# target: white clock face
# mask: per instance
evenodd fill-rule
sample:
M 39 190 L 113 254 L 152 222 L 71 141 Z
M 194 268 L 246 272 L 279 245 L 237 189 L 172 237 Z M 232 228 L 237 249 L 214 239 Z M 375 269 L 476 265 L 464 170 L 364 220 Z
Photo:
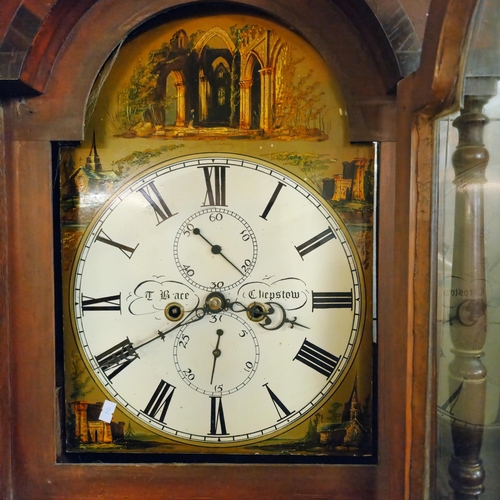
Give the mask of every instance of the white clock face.
M 328 207 L 297 180 L 277 168 L 246 157 L 196 156 L 161 164 L 132 179 L 98 213 L 83 238 L 73 267 L 70 306 L 77 342 L 97 381 L 127 414 L 163 435 L 196 444 L 221 446 L 241 444 L 271 436 L 299 423 L 320 406 L 344 378 L 359 344 L 364 317 L 364 285 L 355 251 L 343 225 Z

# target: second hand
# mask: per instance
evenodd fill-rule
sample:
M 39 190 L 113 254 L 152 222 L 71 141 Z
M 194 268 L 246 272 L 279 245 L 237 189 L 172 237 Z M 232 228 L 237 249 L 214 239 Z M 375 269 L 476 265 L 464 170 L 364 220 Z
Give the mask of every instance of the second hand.
M 244 276 L 244 272 L 232 262 L 222 253 L 222 249 L 220 245 L 212 245 L 212 243 L 206 238 L 202 235 L 200 229 L 196 227 L 193 231 L 194 234 L 198 235 L 204 240 L 211 246 L 211 250 L 213 254 L 218 254 L 220 255 L 231 265 L 241 274 Z

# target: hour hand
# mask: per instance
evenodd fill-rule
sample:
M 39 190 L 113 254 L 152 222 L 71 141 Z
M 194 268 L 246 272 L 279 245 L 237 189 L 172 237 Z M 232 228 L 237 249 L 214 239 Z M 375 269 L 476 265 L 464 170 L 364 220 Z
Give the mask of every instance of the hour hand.
M 267 330 L 276 330 L 280 328 L 286 323 L 290 323 L 291 327 L 289 328 L 294 328 L 294 326 L 298 326 L 304 328 L 309 329 L 309 327 L 304 325 L 297 322 L 297 316 L 291 319 L 286 316 L 286 312 L 285 308 L 278 303 L 274 302 L 267 302 L 266 304 L 269 308 L 265 319 L 263 323 L 259 323 L 261 327 Z M 277 307 L 281 312 L 281 320 L 272 326 L 273 320 L 268 316 L 274 314 L 275 310 L 272 305 L 277 306 Z
M 289 323 L 291 328 L 296 326 L 308 329 L 310 327 L 297 322 L 297 316 L 292 319 L 287 317 L 285 308 L 278 303 L 274 302 L 266 302 L 265 305 L 253 303 L 249 306 L 245 306 L 239 302 L 228 302 L 227 304 L 230 309 L 235 312 L 246 312 L 249 318 L 253 321 L 258 322 L 261 327 L 267 330 L 277 330 L 282 327 L 285 323 Z M 275 323 L 271 317 L 276 311 L 276 307 L 280 312 L 280 319 Z

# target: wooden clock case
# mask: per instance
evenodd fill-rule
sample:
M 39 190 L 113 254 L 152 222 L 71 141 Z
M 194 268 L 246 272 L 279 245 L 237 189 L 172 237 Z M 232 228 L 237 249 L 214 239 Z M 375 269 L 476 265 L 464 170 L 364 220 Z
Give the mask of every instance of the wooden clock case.
M 339 80 L 348 110 L 351 141 L 380 141 L 380 189 L 378 287 L 378 465 L 338 466 L 333 465 L 173 464 L 67 464 L 61 445 L 56 368 L 54 255 L 51 171 L 55 142 L 82 140 L 85 110 L 93 82 L 109 55 L 128 34 L 146 20 L 176 8 L 193 9 L 212 2 L 161 0 L 138 2 L 131 0 L 58 0 L 48 13 L 45 2 L 8 0 L 2 4 L 0 31 L 14 39 L 12 63 L 1 81 L 0 136 L 0 497 L 20 499 L 45 498 L 209 498 L 428 499 L 432 488 L 435 393 L 432 332 L 430 328 L 433 138 L 433 118 L 454 103 L 461 54 L 476 2 L 472 0 L 433 0 L 430 5 L 420 64 L 416 72 L 403 78 L 391 45 L 372 11 L 363 0 L 252 0 L 223 2 L 227 6 L 252 8 L 277 19 L 301 33 L 318 50 Z M 386 2 L 386 8 L 400 3 Z

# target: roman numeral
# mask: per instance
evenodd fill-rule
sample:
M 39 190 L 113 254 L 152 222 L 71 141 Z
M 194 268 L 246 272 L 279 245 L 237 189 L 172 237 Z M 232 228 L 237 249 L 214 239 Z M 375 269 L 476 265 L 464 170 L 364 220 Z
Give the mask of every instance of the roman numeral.
M 82 298 L 82 312 L 93 311 L 121 311 L 121 294 L 117 295 L 109 296 L 98 298 L 87 297 L 83 295 Z
M 282 188 L 286 185 L 280 182 L 279 182 L 264 211 L 264 212 L 259 216 L 265 220 L 267 220 L 267 216 L 276 201 L 277 198 Z
M 301 362 L 320 373 L 324 375 L 328 378 L 333 372 L 338 364 L 339 358 L 309 341 L 305 339 L 300 349 L 294 359 Z
M 153 209 L 158 222 L 157 221 L 157 226 L 158 225 L 174 215 L 169 209 L 154 183 L 155 182 L 151 182 L 138 190 L 144 197 L 146 199 Z
M 211 403 L 210 424 L 210 435 L 228 435 L 226 427 L 225 420 L 222 403 L 222 398 L 215 396 L 210 396 Z M 220 432 L 217 431 L 220 427 Z
M 444 411 L 448 411 L 449 414 L 453 415 L 453 411 L 454 407 L 458 401 L 460 395 L 463 388 L 464 381 L 463 383 L 463 380 L 458 387 L 444 404 L 439 407 Z
M 199 168 L 203 168 L 205 181 L 207 190 L 204 201 L 203 206 L 226 206 L 226 172 L 227 166 L 214 166 L 212 167 L 204 166 Z
M 119 249 L 122 253 L 130 259 L 137 248 L 138 244 L 133 248 L 123 244 L 117 242 L 112 240 L 102 229 L 96 237 L 96 241 L 98 241 Z
M 131 363 L 139 357 L 133 346 L 130 342 L 128 338 L 127 338 L 115 346 L 103 352 L 95 358 L 99 366 L 106 374 L 109 380 L 111 380 Z
M 348 292 L 312 292 L 312 310 L 318 309 L 341 308 L 347 308 L 352 310 L 353 302 L 352 289 Z
M 291 414 L 291 413 L 287 408 L 271 389 L 269 388 L 268 383 L 266 383 L 262 386 L 266 388 L 278 414 L 279 418 L 278 420 L 285 418 Z
M 145 408 L 144 413 L 157 420 L 159 420 L 164 423 L 167 411 L 171 402 L 174 392 L 176 388 L 165 381 L 161 380 L 156 389 L 152 397 Z M 159 419 L 155 416 L 161 411 Z
M 304 243 L 300 245 L 295 247 L 302 259 L 303 259 L 305 255 L 309 253 L 315 249 L 321 246 L 330 240 L 336 238 L 336 237 L 331 228 L 329 228 L 324 231 L 318 234 Z

